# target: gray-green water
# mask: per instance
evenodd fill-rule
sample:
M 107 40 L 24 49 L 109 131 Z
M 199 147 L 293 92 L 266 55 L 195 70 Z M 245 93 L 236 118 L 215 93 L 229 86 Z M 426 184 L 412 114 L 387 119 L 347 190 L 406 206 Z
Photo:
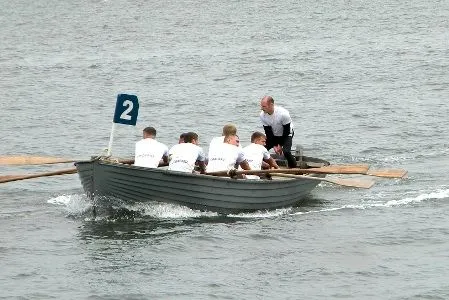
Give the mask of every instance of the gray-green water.
M 251 132 L 261 128 L 258 120 L 259 100 L 265 93 L 290 110 L 296 126 L 294 144 L 302 144 L 306 155 L 324 158 L 334 163 L 367 163 L 376 168 L 405 168 L 410 172 L 407 180 L 381 179 L 369 191 L 320 184 L 299 207 L 223 217 L 213 213 L 193 211 L 183 207 L 155 203 L 130 207 L 141 212 L 135 219 L 113 218 L 92 219 L 76 174 L 0 184 L 0 299 L 445 299 L 449 297 L 448 271 L 449 235 L 448 129 L 449 69 L 449 2 L 415 0 L 402 3 L 391 1 L 173 1 L 2 1 L 0 13 L 0 120 L 0 153 L 84 158 L 101 153 L 108 143 L 116 94 L 135 93 L 141 102 L 137 127 L 117 126 L 112 154 L 130 157 L 142 128 L 150 124 L 158 128 L 159 140 L 172 146 L 182 131 L 198 131 L 203 147 L 228 121 L 238 125 L 241 141 L 249 140 Z M 1 174 L 42 172 L 68 166 L 0 167 Z

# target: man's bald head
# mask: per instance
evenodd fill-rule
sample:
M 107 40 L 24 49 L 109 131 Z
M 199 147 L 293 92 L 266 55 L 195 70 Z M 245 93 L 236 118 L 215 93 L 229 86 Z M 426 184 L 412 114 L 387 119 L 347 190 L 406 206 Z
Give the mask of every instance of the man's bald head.
M 274 99 L 270 96 L 265 96 L 261 99 L 260 104 L 261 110 L 268 114 L 273 114 L 274 110 Z

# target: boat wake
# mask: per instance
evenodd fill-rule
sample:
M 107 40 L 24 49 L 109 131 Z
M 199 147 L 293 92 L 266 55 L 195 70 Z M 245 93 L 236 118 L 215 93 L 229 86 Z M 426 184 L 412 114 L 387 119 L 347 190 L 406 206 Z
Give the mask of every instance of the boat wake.
M 348 209 L 357 209 L 362 210 L 376 208 L 388 208 L 410 206 L 423 202 L 427 201 L 442 200 L 449 200 L 449 189 L 443 188 L 438 190 L 430 192 L 425 192 L 416 196 L 406 197 L 401 199 L 393 200 L 376 200 L 366 201 L 365 203 L 357 204 L 351 204 L 345 205 L 338 207 L 327 208 L 315 210 L 295 212 L 294 215 L 300 215 L 305 214 L 325 212 L 341 210 Z M 379 197 L 385 198 L 385 196 L 380 195 Z
M 111 220 L 141 218 L 150 218 L 162 220 L 179 220 L 197 218 L 221 218 L 225 216 L 215 212 L 194 210 L 184 206 L 174 204 L 155 202 L 143 203 L 127 204 L 117 203 L 106 211 L 95 217 L 96 220 L 102 220 L 107 219 Z M 93 207 L 92 202 L 83 194 L 65 194 L 49 199 L 47 203 L 64 207 L 69 217 L 80 218 L 87 220 L 94 220 L 92 211 Z M 225 215 L 226 218 L 243 219 L 250 219 L 271 218 L 279 216 L 291 214 L 293 208 L 282 208 L 284 209 L 268 210 Z
M 415 197 L 407 197 L 403 199 L 397 200 L 391 200 L 386 203 L 385 206 L 388 207 L 400 206 L 410 204 L 417 203 L 428 200 L 447 199 L 449 199 L 449 189 L 443 189 L 428 193 L 421 194 Z
M 363 210 L 377 208 L 388 208 L 410 206 L 426 201 L 443 200 L 449 200 L 449 188 L 442 188 L 436 191 L 422 192 L 417 195 L 408 196 L 401 199 L 389 199 L 389 195 L 381 194 L 377 195 L 378 199 L 371 198 L 364 200 L 357 204 L 349 204 L 336 207 L 331 207 L 319 208 L 321 205 L 300 206 L 300 211 L 294 207 L 271 210 L 232 214 L 224 216 L 215 212 L 194 210 L 184 206 L 173 204 L 155 202 L 149 203 L 121 204 L 110 209 L 105 213 L 94 217 L 92 213 L 92 204 L 88 198 L 82 194 L 74 194 L 62 195 L 52 198 L 47 201 L 50 204 L 57 205 L 63 207 L 69 217 L 78 218 L 83 218 L 90 221 L 95 220 L 108 220 L 112 221 L 122 219 L 150 219 L 163 220 L 214 219 L 218 218 L 237 219 L 256 219 L 273 218 L 285 215 L 299 215 L 335 211 L 349 209 L 354 209 Z M 322 203 L 323 207 L 327 204 Z

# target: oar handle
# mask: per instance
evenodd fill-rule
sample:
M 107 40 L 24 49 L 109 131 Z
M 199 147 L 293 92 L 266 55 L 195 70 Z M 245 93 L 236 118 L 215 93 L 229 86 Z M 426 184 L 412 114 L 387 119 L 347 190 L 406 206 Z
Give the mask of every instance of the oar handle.
M 253 170 L 238 170 L 222 171 L 212 172 L 206 173 L 209 175 L 220 176 L 224 176 L 243 175 L 241 174 L 250 175 L 257 175 L 271 173 L 299 174 L 305 174 L 309 173 L 320 174 L 365 174 L 369 167 L 368 165 L 354 165 L 350 166 L 346 165 L 334 165 L 317 168 L 310 168 L 304 169 L 300 168 L 280 169 Z
M 299 179 L 312 180 L 328 182 L 339 185 L 344 186 L 362 188 L 370 189 L 373 186 L 375 182 L 372 180 L 361 180 L 351 179 L 333 178 L 335 179 L 316 177 L 308 176 L 278 173 L 274 173 L 271 175 L 282 177 L 294 178 Z
M 71 169 L 66 169 L 50 172 L 41 173 L 24 175 L 11 175 L 1 176 L 0 179 L 0 183 L 4 183 L 8 182 L 21 180 L 28 179 L 43 177 L 53 176 L 57 175 L 72 174 L 77 172 L 77 168 L 69 168 Z

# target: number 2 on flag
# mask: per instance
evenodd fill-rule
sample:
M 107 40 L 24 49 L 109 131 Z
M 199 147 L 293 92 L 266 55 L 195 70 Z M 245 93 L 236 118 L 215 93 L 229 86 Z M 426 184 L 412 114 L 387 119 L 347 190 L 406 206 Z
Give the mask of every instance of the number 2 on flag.
M 124 94 L 119 94 L 117 97 L 116 107 L 115 110 L 113 122 L 116 123 L 135 126 L 137 121 L 139 105 L 137 96 Z

